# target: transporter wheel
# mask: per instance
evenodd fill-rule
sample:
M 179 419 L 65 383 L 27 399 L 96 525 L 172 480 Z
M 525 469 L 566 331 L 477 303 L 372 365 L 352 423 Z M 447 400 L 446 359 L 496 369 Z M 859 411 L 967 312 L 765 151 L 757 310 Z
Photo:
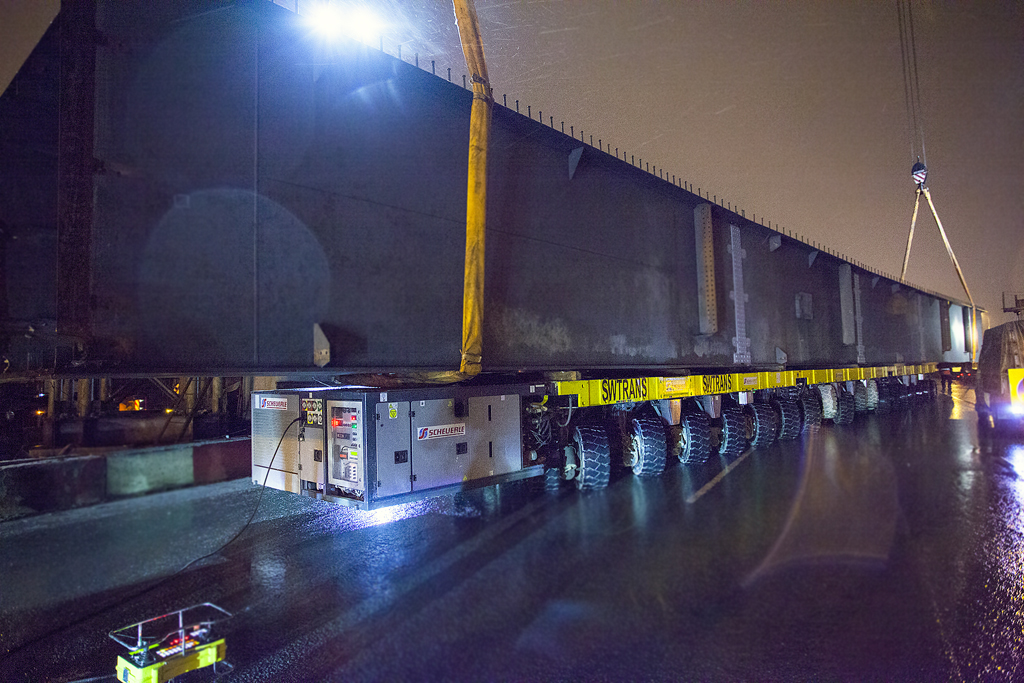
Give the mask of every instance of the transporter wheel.
M 722 424 L 721 440 L 719 446 L 719 455 L 737 455 L 747 448 L 745 420 L 742 410 L 737 407 L 731 406 L 722 409 Z
M 853 395 L 855 411 L 857 413 L 863 413 L 868 411 L 868 406 L 867 389 L 865 385 L 859 381 L 855 383 Z
M 894 406 L 893 401 L 893 397 L 891 384 L 887 378 L 878 381 L 876 387 L 878 398 L 875 409 L 877 413 L 883 414 L 891 412 Z
M 632 418 L 630 425 L 631 431 L 629 448 L 631 455 L 631 464 L 633 473 L 640 477 L 651 477 L 660 475 L 665 470 L 666 460 L 666 431 L 665 426 L 661 418 L 653 415 L 646 414 Z
M 777 424 L 775 412 L 768 404 L 760 403 L 754 403 L 747 406 L 746 414 L 749 440 L 752 447 L 766 447 L 775 441 L 777 434 Z
M 877 410 L 879 399 L 879 392 L 877 382 L 873 379 L 866 380 L 866 386 L 867 410 L 872 411 Z
M 912 403 L 913 395 L 913 386 L 900 381 L 895 384 L 897 392 L 897 402 L 902 408 L 906 408 Z
M 923 401 L 927 396 L 927 389 L 925 383 L 922 381 L 917 381 L 912 383 L 911 387 L 913 399 L 917 402 Z
M 802 426 L 801 422 L 800 409 L 796 401 L 785 399 L 775 401 L 774 405 L 777 412 L 779 420 L 778 427 L 778 440 L 791 440 L 795 439 L 800 435 Z
M 890 396 L 891 404 L 894 409 L 900 409 L 905 408 L 908 402 L 907 395 L 907 387 L 898 378 L 890 384 Z
M 581 490 L 594 490 L 607 488 L 609 482 L 610 468 L 610 452 L 607 432 L 603 427 L 595 425 L 582 425 L 575 428 L 573 435 L 573 441 L 576 448 L 579 465 L 575 479 L 577 488 Z
M 544 471 L 544 489 L 548 492 L 554 492 L 562 487 L 562 474 L 559 467 L 550 467 Z
M 921 400 L 924 395 L 924 388 L 923 383 L 911 380 L 911 383 L 908 388 L 908 396 L 911 401 L 914 402 Z
M 838 402 L 836 414 L 834 420 L 835 424 L 842 425 L 852 424 L 856 413 L 855 406 L 855 400 L 853 395 L 845 391 L 840 391 L 838 397 Z
M 680 462 L 684 464 L 703 464 L 711 454 L 711 433 L 710 420 L 707 414 L 702 412 L 683 413 L 681 421 L 680 447 L 678 457 Z
M 815 431 L 820 427 L 822 419 L 822 408 L 818 392 L 808 392 L 801 397 L 800 404 L 803 416 L 803 432 Z
M 890 411 L 894 410 L 897 408 L 899 400 L 899 382 L 891 379 L 886 381 L 884 388 L 884 397 Z
M 797 386 L 790 386 L 788 387 L 780 387 L 776 389 L 776 398 L 779 400 L 799 401 L 802 393 L 801 388 Z
M 562 481 L 562 475 L 559 467 L 550 467 L 544 471 L 544 487 L 545 491 L 553 492 L 558 491 L 561 487 Z
M 823 419 L 835 419 L 838 407 L 838 396 L 835 387 L 830 384 L 822 384 L 817 386 L 821 399 L 821 415 Z

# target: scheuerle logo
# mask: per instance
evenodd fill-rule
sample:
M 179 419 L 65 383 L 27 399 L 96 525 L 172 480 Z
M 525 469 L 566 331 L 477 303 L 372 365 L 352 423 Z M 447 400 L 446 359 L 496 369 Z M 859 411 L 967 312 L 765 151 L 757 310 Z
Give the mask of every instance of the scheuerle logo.
M 272 397 L 260 396 L 259 407 L 263 409 L 282 410 L 288 410 L 288 399 L 284 397 Z
M 419 428 L 417 434 L 417 440 L 424 440 L 438 438 L 444 438 L 458 436 L 464 436 L 466 432 L 465 423 L 454 424 L 435 426 L 431 426 Z

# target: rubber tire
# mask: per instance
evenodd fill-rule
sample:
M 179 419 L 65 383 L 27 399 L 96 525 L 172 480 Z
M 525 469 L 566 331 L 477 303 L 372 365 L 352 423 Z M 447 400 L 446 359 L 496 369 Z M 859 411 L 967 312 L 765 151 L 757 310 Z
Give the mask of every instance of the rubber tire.
M 822 420 L 822 409 L 818 391 L 806 393 L 800 400 L 803 418 L 802 420 L 804 433 L 815 431 L 820 428 Z
M 802 429 L 800 409 L 796 401 L 786 399 L 774 401 L 774 405 L 778 415 L 779 420 L 778 425 L 778 437 L 779 441 L 796 439 L 800 434 Z
M 867 410 L 872 411 L 877 409 L 879 401 L 879 391 L 877 382 L 873 379 L 866 380 Z
M 838 408 L 838 396 L 834 386 L 830 384 L 823 384 L 816 387 L 821 398 L 822 419 L 835 419 Z
M 880 414 L 886 414 L 891 412 L 894 408 L 894 404 L 891 385 L 888 379 L 882 379 L 877 384 L 878 400 L 876 404 L 875 411 Z
M 597 490 L 606 488 L 609 482 L 610 472 L 610 450 L 607 432 L 603 427 L 595 425 L 582 425 L 575 428 L 572 436 L 576 446 L 579 465 L 577 473 L 574 479 L 578 490 Z
M 753 428 L 750 440 L 751 447 L 761 448 L 769 446 L 774 442 L 777 436 L 778 428 L 775 411 L 767 404 L 761 403 L 754 403 L 747 406 L 747 416 Z
M 661 418 L 657 416 L 644 414 L 633 418 L 630 423 L 631 431 L 631 447 L 635 452 L 636 460 L 632 467 L 633 473 L 639 477 L 652 477 L 660 475 L 664 471 L 666 464 L 666 431 L 664 423 Z
M 797 386 L 793 386 L 789 387 L 780 387 L 775 390 L 775 395 L 777 400 L 786 400 L 798 402 L 802 394 L 801 388 Z
M 903 384 L 902 381 L 894 383 L 895 391 L 896 401 L 901 407 L 906 408 L 912 401 L 913 395 L 911 386 Z
M 838 425 L 847 425 L 853 423 L 856 413 L 854 396 L 846 391 L 840 391 L 838 397 L 838 403 L 836 415 L 833 422 Z
M 559 467 L 550 467 L 544 471 L 544 490 L 550 492 L 557 492 L 561 487 L 563 480 Z
M 913 401 L 917 401 L 921 400 L 924 396 L 924 388 L 922 382 L 912 382 L 909 387 L 909 391 L 910 397 Z
M 721 440 L 718 451 L 720 455 L 735 455 L 744 451 L 748 447 L 745 435 L 745 420 L 742 410 L 737 407 L 731 406 L 722 409 L 722 417 L 723 425 L 721 435 Z
M 680 448 L 678 457 L 680 462 L 688 465 L 705 463 L 711 452 L 711 443 L 710 420 L 706 413 L 701 412 L 683 413 L 680 424 L 682 431 L 680 437 Z
M 868 405 L 867 388 L 862 382 L 856 382 L 854 386 L 854 390 L 853 394 L 855 410 L 856 413 L 864 413 L 868 411 Z

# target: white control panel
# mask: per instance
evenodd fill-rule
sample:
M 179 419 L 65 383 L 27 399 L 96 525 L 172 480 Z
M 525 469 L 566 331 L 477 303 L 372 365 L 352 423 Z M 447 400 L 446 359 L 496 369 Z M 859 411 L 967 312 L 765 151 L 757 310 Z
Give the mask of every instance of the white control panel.
M 355 401 L 328 401 L 329 420 L 328 433 L 330 466 L 328 470 L 330 483 L 344 488 L 365 491 L 365 464 L 366 460 L 365 433 L 361 402 Z

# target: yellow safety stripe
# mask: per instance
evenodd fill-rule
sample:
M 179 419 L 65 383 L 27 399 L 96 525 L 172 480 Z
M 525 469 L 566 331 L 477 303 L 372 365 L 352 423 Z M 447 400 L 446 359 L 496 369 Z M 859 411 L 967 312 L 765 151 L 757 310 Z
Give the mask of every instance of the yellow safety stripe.
M 577 405 L 581 407 L 731 393 L 795 386 L 802 380 L 809 385 L 835 382 L 864 380 L 884 377 L 934 373 L 938 368 L 936 362 L 919 365 L 897 365 L 885 366 L 718 374 L 714 375 L 692 375 L 681 377 L 643 377 L 620 379 L 601 379 L 555 382 L 556 394 L 562 396 L 573 395 L 577 397 Z

